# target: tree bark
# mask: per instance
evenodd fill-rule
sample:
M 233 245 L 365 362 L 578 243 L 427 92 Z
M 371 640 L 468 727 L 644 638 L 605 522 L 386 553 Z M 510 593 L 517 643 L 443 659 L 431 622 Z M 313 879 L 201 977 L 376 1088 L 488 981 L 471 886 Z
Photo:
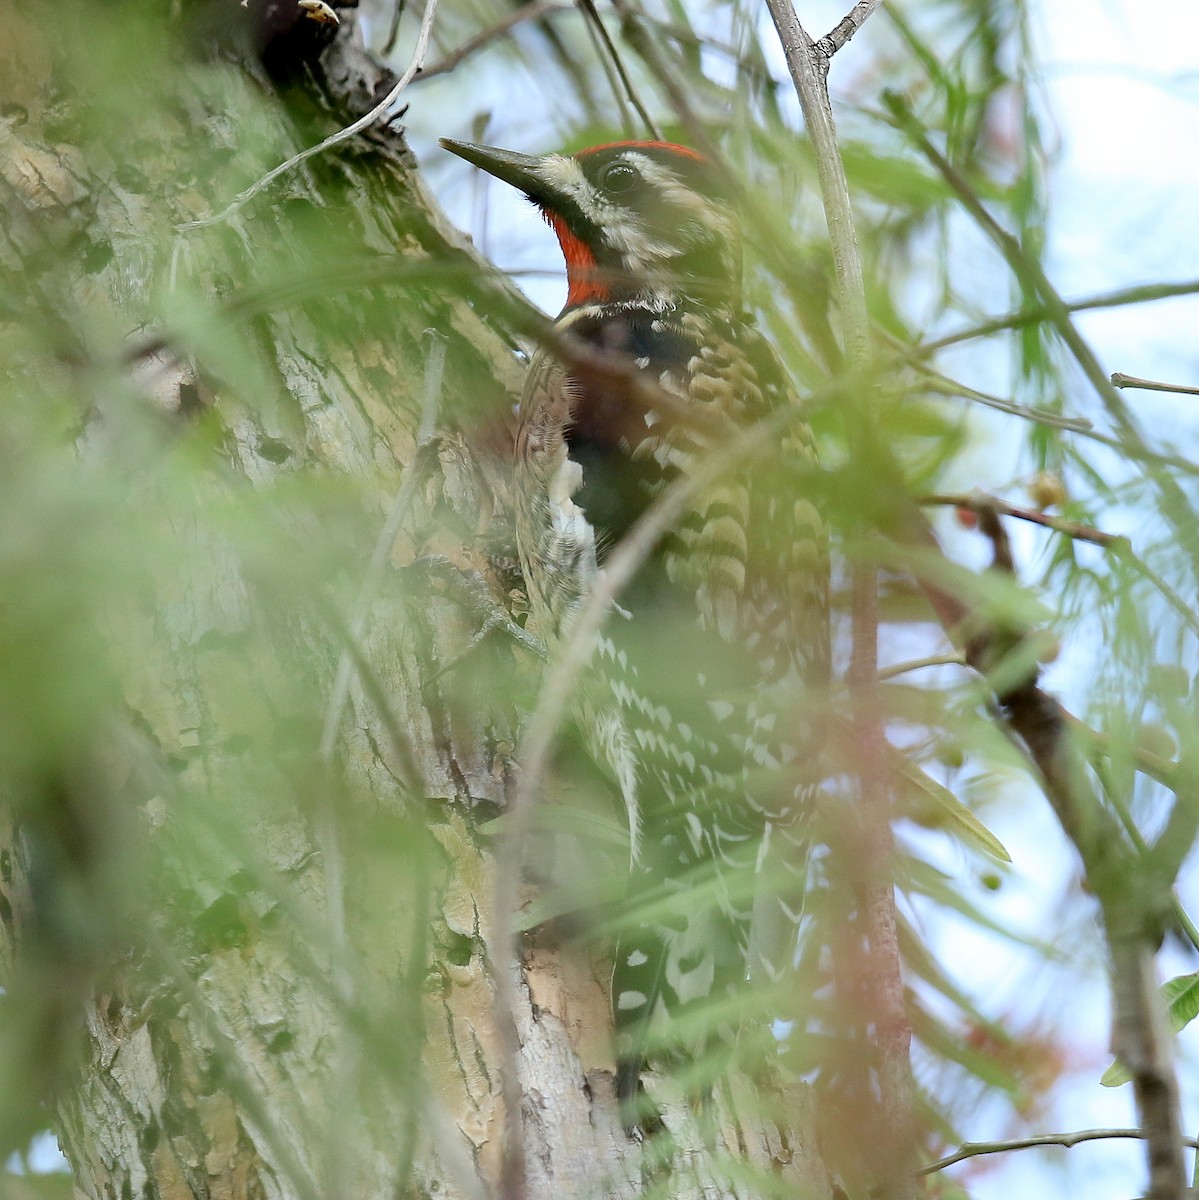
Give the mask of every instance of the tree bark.
M 229 27 L 231 2 L 186 4 L 176 24 L 153 5 L 6 14 L 3 180 L 9 217 L 1 261 L 23 277 L 31 310 L 2 314 L 25 330 L 15 386 L 68 397 L 76 416 L 72 504 L 103 494 L 126 528 L 132 572 L 83 605 L 83 654 L 46 685 L 78 672 L 97 682 L 71 735 L 9 775 L 11 828 L 0 863 L 10 1060 L 31 1092 L 48 1100 L 81 1197 L 486 1196 L 499 1173 L 503 1116 L 492 1008 L 495 966 L 508 960 L 490 941 L 491 858 L 486 823 L 502 811 L 521 722 L 540 664 L 501 632 L 468 649 L 485 616 L 469 584 L 421 556 L 445 556 L 502 602 L 519 588 L 508 529 L 503 429 L 520 386 L 521 362 L 456 284 L 462 270 L 487 270 L 437 211 L 394 124 L 311 159 L 226 218 L 195 228 L 267 168 L 367 110 L 389 80 L 356 43 L 349 14 L 332 44 L 282 3 L 254 3 Z M 518 996 L 529 1196 L 636 1196 L 650 1170 L 621 1130 L 613 1095 L 605 952 L 547 923 L 526 936 Z M 735 1115 L 758 1085 L 736 1078 L 721 1103 L 717 1144 L 804 1194 L 823 1194 L 802 1089 L 788 1099 L 788 1123 Z M 373 540 L 409 472 L 412 502 L 360 640 L 345 631 Z M 703 1134 L 681 1111 L 676 1195 L 752 1195 L 714 1165 Z M 332 758 L 316 753 L 340 655 L 348 649 L 357 668 Z M 29 1112 L 9 1096 L 0 1114 L 7 1146 L 29 1134 Z M 428 329 L 447 345 L 445 376 L 437 381 Z M 434 389 L 436 435 L 420 439 Z

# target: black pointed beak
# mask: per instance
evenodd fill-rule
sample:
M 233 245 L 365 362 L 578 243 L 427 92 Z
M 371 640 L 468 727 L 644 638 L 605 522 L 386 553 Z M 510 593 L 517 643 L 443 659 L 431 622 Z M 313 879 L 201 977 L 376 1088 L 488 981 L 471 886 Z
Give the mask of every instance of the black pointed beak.
M 539 171 L 543 160 L 537 157 L 506 150 L 467 143 L 441 137 L 439 145 L 492 175 L 522 191 L 536 202 L 545 198 L 546 188 Z

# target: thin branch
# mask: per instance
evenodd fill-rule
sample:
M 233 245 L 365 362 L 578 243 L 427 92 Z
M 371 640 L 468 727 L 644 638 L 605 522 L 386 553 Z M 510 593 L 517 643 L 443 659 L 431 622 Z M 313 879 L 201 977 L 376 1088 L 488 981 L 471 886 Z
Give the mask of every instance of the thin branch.
M 724 166 L 724 159 L 704 120 L 696 113 L 687 91 L 664 61 L 657 45 L 647 30 L 648 21 L 631 0 L 612 0 L 613 7 L 620 17 L 622 37 L 642 60 L 663 89 L 671 106 L 690 136 L 696 149 L 713 162 Z
M 1199 395 L 1199 387 L 1187 385 L 1163 383 L 1116 372 L 1110 376 L 1111 384 L 1119 389 L 1128 388 L 1156 391 L 1180 394 Z
M 1181 455 L 1130 446 L 1123 439 L 1096 430 L 1088 417 L 1067 417 L 1041 409 L 1029 407 L 970 387 L 944 376 L 899 347 L 897 360 L 882 360 L 879 365 L 881 372 L 902 362 L 929 376 L 932 382 L 927 388 L 932 394 L 949 397 L 957 396 L 1019 418 L 1069 432 L 1119 451 L 1123 456 L 1160 467 L 1168 467 L 1192 475 L 1199 475 L 1199 464 Z M 893 338 L 887 339 L 898 348 L 898 342 Z
M 920 496 L 915 499 L 917 503 L 924 506 L 938 506 L 960 508 L 975 512 L 990 510 L 1059 532 L 1074 539 L 1086 541 L 1110 549 L 1117 549 L 1121 543 L 1127 543 L 1127 537 L 1107 533 L 1088 525 L 1056 517 L 1039 510 L 1017 505 L 987 494 L 973 492 L 969 493 L 939 493 Z
M 895 351 L 895 359 L 879 361 L 880 372 L 886 372 L 903 363 L 929 376 L 935 387 L 930 387 L 936 394 L 961 397 L 1022 419 L 1064 430 L 1117 450 L 1125 457 L 1199 476 L 1199 464 L 1183 456 L 1128 445 L 1125 440 L 1096 430 L 1088 417 L 1070 417 L 1023 405 L 965 385 L 938 372 L 923 360 L 939 349 L 994 330 L 988 324 L 961 334 L 912 347 L 905 346 L 894 334 L 876 327 L 875 333 Z M 1127 290 L 1123 293 L 1082 301 L 1071 307 L 1071 311 L 1080 311 L 1088 307 L 1104 307 L 1110 304 L 1138 302 L 1159 297 L 1145 294 L 1152 291 L 1165 295 L 1179 295 L 1199 291 L 1199 283 Z M 992 323 L 995 329 L 1013 328 L 1033 321 L 1018 322 L 1005 317 Z M 1049 315 L 1045 309 L 1037 309 L 1033 315 L 1035 319 L 1044 319 Z
M 1046 410 L 1022 405 L 991 393 L 981 391 L 951 378 L 938 371 L 907 348 L 897 338 L 882 331 L 876 330 L 896 352 L 898 358 L 928 379 L 926 386 L 932 394 L 967 399 L 1023 419 L 1076 433 L 1089 434 L 1093 432 L 1093 421 L 1084 417 L 1068 417 Z
M 313 146 L 309 147 L 274 168 L 241 193 L 222 211 L 212 216 L 181 224 L 179 230 L 188 230 L 210 226 L 225 220 L 266 188 L 279 177 L 303 162 L 355 136 L 390 114 L 397 99 L 420 69 L 428 49 L 438 0 L 427 0 L 413 55 L 406 69 L 384 98 L 362 117 Z
M 1091 420 L 1084 417 L 1068 417 L 1043 409 L 1023 405 L 951 380 L 934 372 L 932 382 L 927 388 L 929 394 L 946 398 L 961 398 L 1028 421 L 1048 427 L 1095 438 L 1115 447 L 1119 445 L 1118 440 L 1095 434 Z
M 593 0 L 579 0 L 580 5 L 601 42 L 629 101 L 636 110 L 651 137 L 657 140 L 662 141 L 662 133 L 643 104 L 624 66 L 620 56 L 596 8 Z
M 851 361 L 860 368 L 869 358 L 869 327 L 860 254 L 858 250 L 847 181 L 841 156 L 826 81 L 829 60 L 821 56 L 796 16 L 790 0 L 767 0 L 767 6 L 777 31 L 799 99 L 808 135 L 812 141 L 838 283 L 847 345 Z
M 386 38 L 380 52 L 381 56 L 385 58 L 393 52 L 397 41 L 402 17 L 406 6 L 406 0 L 392 0 L 392 13 Z
M 914 671 L 945 665 L 967 666 L 964 654 L 956 652 L 927 656 L 919 659 L 909 660 L 879 669 L 875 678 L 881 683 Z
M 539 20 L 549 15 L 575 11 L 574 5 L 557 0 L 538 0 L 523 7 L 515 7 L 498 22 L 469 40 L 431 66 L 422 68 L 413 84 L 419 84 L 431 78 L 450 72 L 466 59 L 492 43 L 511 33 L 516 26 L 531 20 Z
M 858 0 L 851 11 L 826 35 L 815 42 L 814 49 L 826 59 L 831 59 L 857 32 L 879 4 L 881 0 Z
M 584 28 L 592 49 L 601 67 L 618 113 L 619 125 L 627 137 L 633 138 L 637 137 L 618 71 L 614 67 L 614 54 L 609 51 L 606 33 L 598 19 L 594 19 L 584 0 L 577 1 L 584 18 Z M 588 101 L 593 112 L 594 105 L 588 88 Z
M 1044 1146 L 1057 1146 L 1069 1148 L 1082 1143 L 1100 1140 L 1125 1139 L 1145 1140 L 1146 1134 L 1143 1130 L 1134 1128 L 1096 1128 L 1066 1133 L 1053 1133 L 1008 1140 L 964 1143 L 957 1152 L 919 1169 L 918 1175 L 925 1176 L 942 1170 L 959 1162 L 982 1156 Z M 1199 1148 L 1199 1140 L 1184 1136 L 1184 1144 L 1191 1148 Z
M 976 494 L 938 495 L 919 498 L 918 502 L 924 504 L 944 504 L 979 511 L 985 508 L 1041 524 L 1052 523 L 1052 527 L 1072 536 L 1094 535 L 1087 540 L 1106 542 L 1119 553 L 1127 547 L 1126 539 L 1048 517 L 1043 514 L 1013 506 L 989 496 L 981 498 Z M 1180 786 L 1178 763 L 1135 746 L 1121 751 L 1129 754 L 1136 770 L 1176 793 Z M 1085 745 L 1089 756 L 1111 758 L 1115 753 L 1109 738 L 1063 708 L 1064 725 Z M 964 656 L 960 653 L 931 656 L 898 664 L 879 671 L 878 678 L 883 681 L 914 670 L 932 666 L 957 664 L 970 665 Z M 1140 851 L 1148 853 L 1148 849 L 1126 810 L 1113 802 L 1114 808 L 1130 838 Z M 1129 549 L 1125 555 L 1144 567 Z M 1145 568 L 1146 577 L 1153 581 L 1153 573 Z M 1181 601 L 1167 586 L 1168 592 Z M 953 624 L 964 624 L 963 618 Z
M 1052 516 L 1039 510 L 1013 504 L 981 492 L 954 494 L 932 494 L 917 498 L 917 503 L 932 506 L 951 506 L 979 513 L 989 510 L 1060 532 L 1069 537 L 1098 545 L 1106 549 L 1156 588 L 1181 620 L 1195 635 L 1199 637 L 1199 616 L 1170 583 L 1135 552 L 1128 537 L 1104 532 L 1088 525 Z
M 925 358 L 942 349 L 967 341 L 989 336 L 994 333 L 1017 329 L 1048 320 L 1052 314 L 1045 305 L 1036 305 L 1022 308 L 965 329 L 958 330 L 913 348 L 913 353 Z M 1141 303 L 1199 293 L 1199 279 L 1175 283 L 1140 285 L 1064 303 L 1066 309 L 1070 314 Z

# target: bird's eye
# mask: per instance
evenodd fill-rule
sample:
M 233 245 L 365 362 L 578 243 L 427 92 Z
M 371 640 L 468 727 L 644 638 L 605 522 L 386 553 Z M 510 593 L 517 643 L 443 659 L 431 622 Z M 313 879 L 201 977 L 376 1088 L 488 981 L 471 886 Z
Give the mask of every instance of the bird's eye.
M 617 162 L 609 165 L 601 172 L 599 180 L 605 191 L 610 194 L 618 194 L 630 192 L 639 183 L 641 178 L 639 172 L 627 163 Z

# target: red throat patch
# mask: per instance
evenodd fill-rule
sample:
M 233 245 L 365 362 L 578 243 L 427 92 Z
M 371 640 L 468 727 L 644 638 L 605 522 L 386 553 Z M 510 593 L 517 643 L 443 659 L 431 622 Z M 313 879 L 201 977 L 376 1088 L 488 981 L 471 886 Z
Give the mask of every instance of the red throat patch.
M 592 301 L 603 301 L 610 298 L 609 290 L 598 277 L 596 260 L 590 247 L 570 230 L 565 221 L 555 213 L 546 211 L 543 215 L 556 233 L 566 262 L 568 285 L 567 305 L 572 307 Z

